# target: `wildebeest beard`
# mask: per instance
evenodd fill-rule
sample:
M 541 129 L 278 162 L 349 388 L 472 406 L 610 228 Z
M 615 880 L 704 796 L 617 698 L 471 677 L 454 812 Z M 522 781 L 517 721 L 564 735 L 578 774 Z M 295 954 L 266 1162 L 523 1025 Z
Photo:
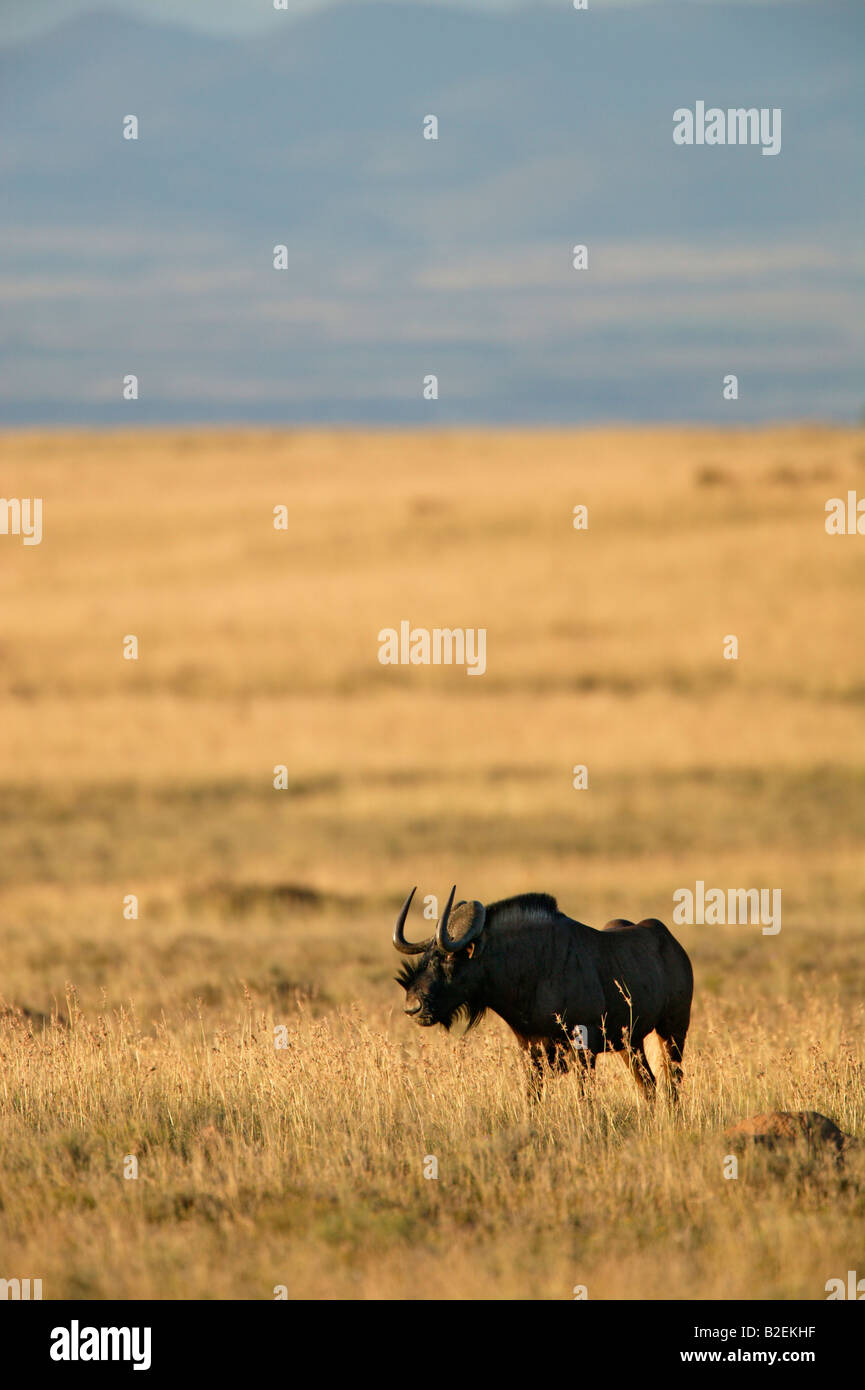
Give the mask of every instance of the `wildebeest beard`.
M 434 1016 L 431 1022 L 442 1025 L 448 1032 L 455 1022 L 465 1019 L 466 1023 L 465 1033 L 471 1031 L 485 1016 L 486 1006 L 473 1004 L 467 999 L 462 1001 L 456 1000 L 442 1007 L 436 1003 L 438 994 L 449 992 L 449 982 L 443 981 L 443 988 L 438 988 L 440 982 L 434 979 L 428 992 L 422 995 L 425 1013 L 429 999 L 429 1013 Z M 407 991 L 413 987 L 421 976 L 427 972 L 435 961 L 435 953 L 434 949 L 416 963 L 405 961 L 394 980 Z

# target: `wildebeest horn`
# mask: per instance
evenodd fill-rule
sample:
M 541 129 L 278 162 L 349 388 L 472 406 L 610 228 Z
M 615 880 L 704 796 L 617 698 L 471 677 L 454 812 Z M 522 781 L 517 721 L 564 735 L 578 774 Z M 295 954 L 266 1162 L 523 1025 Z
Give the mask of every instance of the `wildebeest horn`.
M 454 886 L 436 930 L 436 943 L 439 950 L 444 953 L 451 954 L 458 952 L 468 947 L 480 934 L 483 929 L 485 918 L 485 908 L 480 902 L 474 901 L 470 905 L 474 909 L 471 924 L 463 936 L 453 941 L 448 935 L 447 928 L 455 892 Z
M 416 891 L 416 886 L 408 896 L 401 909 L 395 925 L 393 936 L 393 945 L 400 952 L 404 954 L 418 954 L 424 952 L 431 943 L 432 938 L 422 943 L 409 943 L 404 936 L 404 926 L 413 897 Z

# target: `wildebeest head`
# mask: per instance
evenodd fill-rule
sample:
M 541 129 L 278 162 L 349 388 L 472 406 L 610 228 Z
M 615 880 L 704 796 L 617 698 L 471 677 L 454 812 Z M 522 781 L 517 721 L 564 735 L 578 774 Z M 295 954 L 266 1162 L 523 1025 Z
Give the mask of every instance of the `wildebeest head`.
M 473 1027 L 484 1014 L 484 1006 L 477 1003 L 481 969 L 479 957 L 483 950 L 482 936 L 486 911 L 480 902 L 460 902 L 453 908 L 454 886 L 433 937 L 422 943 L 411 943 L 405 940 L 404 928 L 410 905 L 416 889 L 412 889 L 398 916 L 393 935 L 393 944 L 402 954 L 417 956 L 417 962 L 405 963 L 396 980 L 406 991 L 405 1013 L 424 1027 L 440 1023 L 447 1029 L 461 1012 L 468 1018 L 468 1027 Z

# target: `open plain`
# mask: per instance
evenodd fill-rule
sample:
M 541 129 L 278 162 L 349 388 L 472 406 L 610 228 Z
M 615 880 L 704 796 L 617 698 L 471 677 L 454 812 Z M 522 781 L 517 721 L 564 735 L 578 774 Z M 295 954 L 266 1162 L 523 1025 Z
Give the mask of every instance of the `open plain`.
M 723 1127 L 760 1111 L 813 1109 L 865 1138 L 865 535 L 827 536 L 825 502 L 865 488 L 865 433 L 812 425 L 754 430 L 609 428 L 567 432 L 182 430 L 10 433 L 1 439 L 3 496 L 43 498 L 42 544 L 0 535 L 0 1109 L 0 1278 L 42 1278 L 45 1298 L 322 1298 L 569 1298 L 582 1285 L 590 1298 L 824 1298 L 827 1280 L 865 1269 L 865 1161 L 853 1151 L 841 1166 L 810 1150 L 740 1156 L 738 1178 L 725 1178 Z M 782 930 L 765 936 L 758 925 L 672 926 L 694 961 L 696 986 L 680 1113 L 642 1103 L 618 1058 L 602 1058 L 588 1099 L 565 1077 L 531 1110 L 516 1042 L 493 1016 L 466 1040 L 404 1020 L 389 932 L 407 891 L 492 900 L 529 889 L 554 893 L 567 914 L 598 927 L 613 916 L 672 918 L 674 892 L 698 883 L 782 890 Z M 402 623 L 487 630 L 486 672 L 380 664 L 377 634 Z M 576 505 L 588 507 L 588 529 L 573 529 Z M 127 636 L 138 637 L 138 660 L 122 657 Z M 588 787 L 574 790 L 574 766 L 587 767 Z M 738 660 L 723 658 L 728 636 L 738 637 Z

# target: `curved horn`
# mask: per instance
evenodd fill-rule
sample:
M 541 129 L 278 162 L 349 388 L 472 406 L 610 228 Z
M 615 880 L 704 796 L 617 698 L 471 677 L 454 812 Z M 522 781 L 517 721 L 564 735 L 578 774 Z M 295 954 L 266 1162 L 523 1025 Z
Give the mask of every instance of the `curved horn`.
M 480 903 L 474 900 L 471 905 L 474 911 L 471 925 L 462 937 L 454 941 L 447 934 L 447 926 L 455 893 L 455 885 L 452 890 L 444 912 L 438 924 L 436 931 L 436 943 L 440 951 L 450 954 L 461 951 L 466 948 L 480 936 L 484 926 L 486 908 Z
M 393 945 L 402 954 L 418 954 L 424 952 L 431 943 L 431 938 L 422 943 L 409 943 L 404 936 L 404 928 L 409 909 L 416 890 L 416 886 L 408 896 L 401 909 L 395 925 L 393 936 Z

